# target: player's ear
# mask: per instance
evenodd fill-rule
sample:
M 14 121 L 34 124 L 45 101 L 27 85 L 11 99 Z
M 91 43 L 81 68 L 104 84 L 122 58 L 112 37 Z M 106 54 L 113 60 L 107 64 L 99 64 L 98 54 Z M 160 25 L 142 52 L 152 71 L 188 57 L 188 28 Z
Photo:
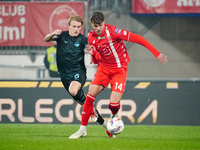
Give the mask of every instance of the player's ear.
M 104 20 L 101 25 L 104 26 L 105 22 L 105 20 Z

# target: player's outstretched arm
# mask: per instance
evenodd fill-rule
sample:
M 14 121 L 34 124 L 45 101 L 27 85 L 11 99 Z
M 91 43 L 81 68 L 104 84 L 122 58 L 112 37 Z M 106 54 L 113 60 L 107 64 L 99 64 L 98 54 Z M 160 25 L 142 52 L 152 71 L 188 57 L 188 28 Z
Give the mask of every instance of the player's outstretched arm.
M 44 39 L 46 42 L 53 41 L 55 41 L 57 39 L 57 35 L 60 35 L 62 31 L 60 29 L 56 29 L 53 33 L 48 34 Z
M 167 56 L 166 56 L 160 52 L 149 42 L 144 38 L 142 36 L 129 32 L 129 36 L 127 37 L 130 37 L 126 40 L 128 41 L 140 44 L 141 45 L 142 45 L 152 52 L 153 55 L 154 53 L 154 55 L 160 62 L 164 64 L 167 63 L 168 59 L 167 61 Z
M 161 52 L 157 58 L 157 59 L 163 64 L 167 63 L 168 59 L 166 58 L 168 57 L 163 54 Z

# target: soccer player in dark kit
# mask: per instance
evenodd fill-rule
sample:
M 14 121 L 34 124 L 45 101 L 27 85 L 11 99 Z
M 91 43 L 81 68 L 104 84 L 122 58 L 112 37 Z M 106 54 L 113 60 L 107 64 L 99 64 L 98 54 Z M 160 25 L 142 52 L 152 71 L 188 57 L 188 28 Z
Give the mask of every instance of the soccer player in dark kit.
M 60 73 L 61 80 L 64 86 L 67 91 L 79 104 L 83 105 L 86 99 L 86 95 L 82 89 L 86 81 L 86 69 L 84 59 L 84 53 L 85 55 L 84 49 L 89 46 L 88 42 L 86 37 L 80 33 L 82 29 L 83 24 L 83 20 L 80 16 L 76 15 L 72 15 L 69 19 L 68 24 L 68 30 L 66 31 L 62 31 L 59 29 L 55 30 L 54 32 L 47 35 L 46 34 L 45 40 L 46 42 L 53 41 L 57 41 L 57 64 L 59 75 Z M 106 123 L 103 118 L 99 115 L 98 111 L 94 108 L 93 107 L 93 112 L 91 116 L 91 118 L 93 122 L 97 122 L 102 125 L 105 130 L 107 130 Z M 85 133 L 81 136 L 86 136 L 87 132 L 85 130 Z

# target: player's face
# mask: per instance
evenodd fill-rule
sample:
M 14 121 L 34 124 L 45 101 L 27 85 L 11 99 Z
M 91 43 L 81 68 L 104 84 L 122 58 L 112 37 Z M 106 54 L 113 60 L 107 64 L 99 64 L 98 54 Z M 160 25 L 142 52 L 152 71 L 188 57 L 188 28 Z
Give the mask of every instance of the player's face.
M 101 35 L 104 29 L 105 21 L 101 22 L 103 23 L 97 24 L 91 23 L 92 28 L 93 28 L 96 33 L 96 34 Z
M 81 31 L 82 27 L 81 22 L 78 22 L 74 20 L 72 20 L 70 24 L 69 26 L 68 24 L 69 32 L 70 36 L 74 37 L 78 36 Z

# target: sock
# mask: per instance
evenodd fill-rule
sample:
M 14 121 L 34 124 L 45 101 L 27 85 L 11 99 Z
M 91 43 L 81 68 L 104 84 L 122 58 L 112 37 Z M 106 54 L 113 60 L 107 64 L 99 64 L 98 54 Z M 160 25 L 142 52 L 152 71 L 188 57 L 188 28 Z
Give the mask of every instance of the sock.
M 87 94 L 86 100 L 84 106 L 83 104 L 82 118 L 81 125 L 86 126 L 87 126 L 90 115 L 91 116 L 93 109 L 93 103 L 95 99 L 95 97 L 89 94 Z
M 114 116 L 118 111 L 120 108 L 120 103 L 111 103 L 110 101 L 109 108 L 111 111 Z
M 85 126 L 81 125 L 80 128 L 80 130 L 85 131 L 87 126 Z
M 84 104 L 86 99 L 84 92 L 81 88 L 80 90 L 78 90 L 77 94 L 74 96 L 72 96 L 74 99 L 82 104 Z

